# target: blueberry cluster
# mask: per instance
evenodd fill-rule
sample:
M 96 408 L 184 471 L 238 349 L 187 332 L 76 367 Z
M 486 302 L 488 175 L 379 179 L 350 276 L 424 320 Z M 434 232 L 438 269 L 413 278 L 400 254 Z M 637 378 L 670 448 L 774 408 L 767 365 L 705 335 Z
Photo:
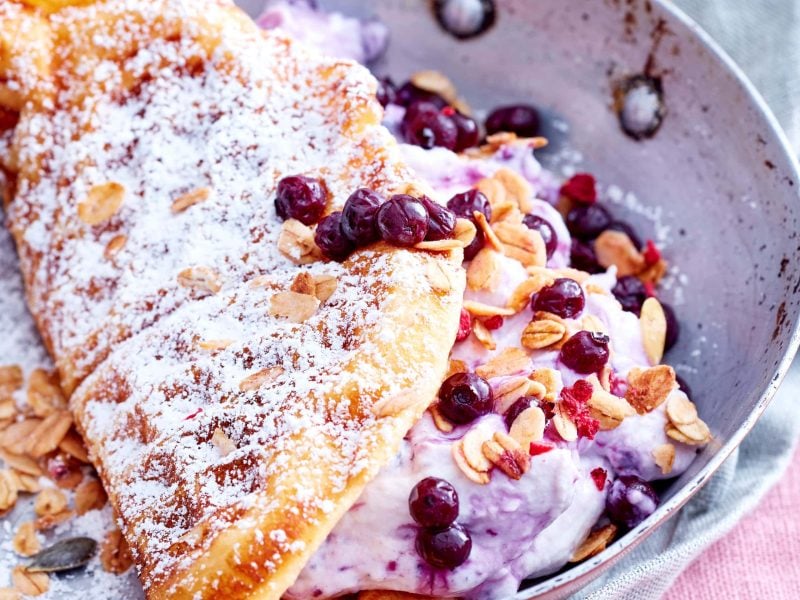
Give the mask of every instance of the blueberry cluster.
M 469 533 L 463 526 L 456 522 L 459 512 L 459 502 L 456 490 L 448 481 L 434 477 L 429 477 L 420 481 L 412 490 L 409 497 L 409 510 L 412 517 L 419 527 L 416 538 L 416 548 L 419 555 L 431 566 L 441 569 L 454 569 L 465 562 L 469 556 L 472 548 L 472 541 Z

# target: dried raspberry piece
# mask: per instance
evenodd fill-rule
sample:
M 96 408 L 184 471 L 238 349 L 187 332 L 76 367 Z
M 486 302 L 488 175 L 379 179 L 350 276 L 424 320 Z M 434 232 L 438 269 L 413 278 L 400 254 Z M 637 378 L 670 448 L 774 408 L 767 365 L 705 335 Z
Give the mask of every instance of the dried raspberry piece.
M 645 248 L 642 253 L 644 259 L 647 266 L 651 266 L 659 262 L 661 255 L 660 250 L 656 246 L 652 239 L 647 239 Z
M 648 281 L 644 283 L 645 292 L 647 296 L 648 297 L 656 297 L 655 283 Z
M 593 480 L 598 491 L 602 492 L 605 486 L 607 478 L 607 471 L 601 467 L 597 467 L 590 472 L 590 475 Z
M 197 416 L 201 413 L 203 412 L 203 408 L 201 407 L 197 409 L 197 410 L 190 414 L 185 417 L 184 420 L 190 420 Z
M 546 443 L 540 442 L 530 442 L 529 453 L 532 457 L 533 456 L 544 454 L 554 449 L 554 446 Z
M 462 307 L 460 317 L 459 327 L 456 339 L 457 343 L 458 342 L 465 340 L 470 334 L 472 330 L 472 321 L 469 312 Z
M 504 321 L 503 317 L 499 315 L 495 315 L 486 319 L 485 319 L 483 323 L 486 328 L 490 330 L 496 330 L 503 326 Z
M 591 398 L 593 389 L 591 384 L 584 380 L 579 380 L 570 388 L 568 387 L 562 388 L 560 404 L 576 426 L 579 436 L 589 439 L 593 439 L 599 429 L 599 421 L 590 416 L 590 412 L 586 402 Z
M 587 173 L 577 173 L 563 184 L 561 188 L 561 194 L 578 202 L 589 204 L 594 203 L 597 199 L 596 181 L 592 175 Z

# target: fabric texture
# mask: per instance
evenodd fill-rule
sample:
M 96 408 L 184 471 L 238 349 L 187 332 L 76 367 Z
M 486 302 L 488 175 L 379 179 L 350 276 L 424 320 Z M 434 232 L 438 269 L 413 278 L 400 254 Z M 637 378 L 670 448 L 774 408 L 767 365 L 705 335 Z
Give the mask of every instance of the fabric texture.
M 705 486 L 680 512 L 661 527 L 604 576 L 572 598 L 598 600 L 615 599 L 656 600 L 662 597 L 694 559 L 732 530 L 739 521 L 754 510 L 767 492 L 780 480 L 793 457 L 800 429 L 800 407 L 795 400 L 800 386 L 800 361 L 796 361 L 772 403 L 750 434 Z M 728 0 L 678 0 L 677 4 L 710 33 L 744 70 L 764 96 L 788 134 L 795 150 L 800 149 L 800 45 L 800 3 L 795 0 L 751 0 L 735 2 Z M 781 588 L 757 587 L 758 595 L 750 595 L 737 579 L 725 579 L 712 566 L 697 575 L 708 574 L 714 580 L 702 582 L 713 594 L 706 596 L 696 595 L 693 582 L 685 580 L 669 594 L 669 600 L 682 600 L 690 598 L 768 598 L 780 600 Z M 758 545 L 746 546 L 748 540 L 742 539 L 742 546 L 728 545 L 729 553 L 717 555 L 718 565 L 740 560 L 740 571 L 753 570 L 753 557 L 758 557 Z M 784 527 L 774 522 L 772 526 L 787 535 L 783 542 L 791 557 L 800 551 L 800 541 Z M 773 578 L 779 575 L 774 567 L 770 572 L 753 573 L 753 577 Z M 796 504 L 797 482 L 793 497 L 785 497 L 788 506 Z M 781 516 L 761 514 L 762 525 L 772 517 L 779 521 Z M 759 544 L 775 544 L 773 539 L 762 539 Z

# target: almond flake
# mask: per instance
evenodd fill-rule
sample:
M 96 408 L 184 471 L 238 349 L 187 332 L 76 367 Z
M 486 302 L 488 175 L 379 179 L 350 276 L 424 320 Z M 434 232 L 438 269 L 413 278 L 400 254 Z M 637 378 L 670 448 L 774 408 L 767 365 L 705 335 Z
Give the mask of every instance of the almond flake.
M 513 170 L 503 167 L 494 174 L 494 178 L 502 184 L 506 191 L 507 196 L 517 204 L 521 212 L 528 213 L 532 211 L 534 207 L 532 200 L 533 191 L 531 186 L 523 177 Z
M 57 411 L 47 416 L 31 433 L 27 450 L 28 454 L 34 458 L 39 458 L 56 449 L 60 443 L 64 438 L 72 425 L 72 415 L 67 411 Z
M 63 512 L 67 507 L 67 499 L 63 492 L 55 488 L 44 488 L 36 497 L 34 505 L 35 514 L 40 517 L 53 515 Z
M 676 386 L 675 372 L 669 365 L 660 365 L 644 370 L 635 367 L 628 373 L 628 388 L 625 395 L 626 399 L 639 414 L 646 414 L 664 402 Z
M 569 561 L 571 563 L 579 562 L 596 555 L 603 551 L 616 535 L 617 529 L 613 524 L 609 524 L 601 528 L 591 532 L 584 542 L 576 549 Z
M 594 245 L 597 261 L 602 267 L 606 268 L 616 265 L 618 277 L 635 275 L 645 268 L 645 260 L 626 233 L 609 229 L 600 234 L 596 240 Z
M 485 379 L 489 379 L 496 377 L 515 374 L 523 371 L 530 367 L 530 358 L 526 352 L 519 348 L 510 347 L 504 349 L 484 364 L 475 369 L 476 374 Z
M 665 434 L 670 438 L 681 443 L 688 445 L 698 445 L 699 443 L 692 439 L 688 437 L 670 423 L 665 426 Z
M 673 424 L 673 427 L 679 431 L 684 437 L 690 440 L 690 444 L 698 445 L 708 443 L 711 439 L 711 433 L 709 427 L 701 420 L 699 419 L 689 424 Z
M 59 443 L 58 448 L 67 454 L 86 464 L 90 462 L 86 446 L 82 437 L 74 431 L 70 430 Z
M 115 215 L 121 207 L 125 198 L 125 189 L 121 184 L 114 182 L 109 182 L 92 186 L 85 199 L 78 203 L 77 210 L 79 218 L 85 223 L 91 226 L 98 225 L 106 221 Z
M 120 234 L 115 236 L 107 243 L 103 254 L 106 259 L 110 260 L 120 252 L 124 248 L 127 243 L 128 238 L 125 234 Z
M 25 521 L 18 527 L 13 539 L 12 544 L 14 550 L 19 556 L 29 557 L 37 553 L 41 548 L 41 543 L 37 535 L 34 527 L 34 523 L 30 521 Z
M 318 298 L 321 303 L 326 302 L 333 294 L 336 290 L 338 285 L 338 281 L 336 277 L 329 275 L 318 275 L 314 277 L 315 286 L 314 295 Z
M 499 202 L 492 205 L 492 216 L 490 222 L 493 224 L 502 221 L 512 221 L 516 222 L 521 221 L 523 217 L 521 212 L 519 210 L 517 203 L 510 199 L 506 198 L 503 202 Z
M 211 339 L 198 342 L 198 346 L 201 350 L 208 351 L 213 353 L 218 352 L 224 350 L 233 344 L 234 340 L 228 339 Z
M 493 351 L 496 349 L 496 342 L 495 342 L 491 331 L 479 320 L 475 320 L 473 323 L 473 333 L 480 343 L 488 350 Z
M 667 475 L 671 473 L 676 453 L 674 444 L 666 443 L 656 447 L 652 452 L 655 464 L 660 467 L 663 475 Z
M 502 271 L 500 263 L 500 254 L 489 247 L 483 247 L 475 256 L 467 268 L 466 276 L 467 280 L 467 286 L 470 290 L 477 291 L 487 291 L 491 292 L 496 290 L 500 284 Z
M 469 465 L 463 451 L 461 440 L 454 442 L 451 447 L 452 455 L 457 466 L 467 478 L 475 483 L 482 485 L 488 484 L 490 479 L 488 473 L 477 471 Z
M 587 403 L 591 410 L 591 416 L 599 421 L 601 430 L 608 430 L 613 429 L 620 425 L 624 419 L 637 413 L 625 399 L 611 394 L 602 388 L 598 382 L 595 384 L 593 394 Z M 597 376 L 593 376 L 596 381 Z
M 555 428 L 564 441 L 570 442 L 577 440 L 578 435 L 577 428 L 575 424 L 564 411 L 559 402 L 555 406 L 555 413 L 552 421 Z
M 447 378 L 457 373 L 465 373 L 469 371 L 469 369 L 464 361 L 456 359 L 449 359 L 449 365 L 447 374 L 445 378 Z
M 194 205 L 207 200 L 211 194 L 211 189 L 207 187 L 202 187 L 183 194 L 174 200 L 171 206 L 172 213 L 179 213 Z
M 81 482 L 75 490 L 74 502 L 76 511 L 78 515 L 82 515 L 92 510 L 98 510 L 104 507 L 108 499 L 105 491 L 100 481 L 95 478 L 88 477 Z
M 461 440 L 462 451 L 465 458 L 470 467 L 479 472 L 487 472 L 491 469 L 492 464 L 484 455 L 482 449 L 483 444 L 488 440 L 492 439 L 492 432 L 479 428 L 473 428 Z
M 510 429 L 509 434 L 522 448 L 529 448 L 531 443 L 541 441 L 543 438 L 546 421 L 544 413 L 539 407 L 531 406 L 520 413 L 513 422 Z
M 649 362 L 652 366 L 660 363 L 663 357 L 666 337 L 667 327 L 666 317 L 663 308 L 657 299 L 653 297 L 649 297 L 644 302 L 641 309 L 640 324 L 644 349 Z
M 413 85 L 423 90 L 437 94 L 447 101 L 448 104 L 453 104 L 457 99 L 457 93 L 456 88 L 450 79 L 440 72 L 435 70 L 425 70 L 414 73 L 409 79 Z
M 36 369 L 31 373 L 28 384 L 27 397 L 27 402 L 36 416 L 44 418 L 57 411 L 67 409 L 67 404 L 57 380 L 57 376 L 53 373 L 49 373 L 43 369 Z
M 496 412 L 503 415 L 517 400 L 529 394 L 528 393 L 530 381 L 527 377 L 521 376 L 502 378 L 497 384 L 493 386 L 493 395 Z
M 492 208 L 492 213 L 494 213 L 494 207 L 512 202 L 506 198 L 506 193 L 507 194 L 505 186 L 499 180 L 492 177 L 487 177 L 478 181 L 474 187 L 486 197 Z
M 197 266 L 184 269 L 178 274 L 177 281 L 180 286 L 195 290 L 212 294 L 218 293 L 222 287 L 222 283 L 219 274 L 213 269 L 203 266 Z
M 272 295 L 270 299 L 270 305 L 269 314 L 276 317 L 285 318 L 294 323 L 300 323 L 304 322 L 316 313 L 320 305 L 320 301 L 315 296 L 289 291 L 283 291 Z
M 17 566 L 12 570 L 11 577 L 14 587 L 25 596 L 38 596 L 45 593 L 49 590 L 49 577 L 47 573 L 39 572 L 34 573 L 28 572 L 23 566 Z
M 546 250 L 544 242 L 539 232 L 529 228 L 522 223 L 515 223 L 507 221 L 503 221 L 494 224 L 494 231 L 501 242 L 504 253 L 508 256 L 517 260 L 525 266 L 533 266 L 544 267 L 546 263 Z
M 505 254 L 505 248 L 492 226 L 488 222 L 485 215 L 479 211 L 474 211 L 473 214 L 478 227 L 483 231 L 486 247 L 491 248 L 500 254 Z
M 548 319 L 541 320 L 533 320 L 524 329 L 521 336 L 521 342 L 524 347 L 533 350 L 538 350 L 547 348 L 562 341 L 567 332 L 566 326 L 560 322 Z
M 282 366 L 276 365 L 258 371 L 252 374 L 241 381 L 239 387 L 240 391 L 247 392 L 258 390 L 259 388 L 268 383 L 275 381 L 285 370 Z
M 290 287 L 292 292 L 314 296 L 316 291 L 316 283 L 314 277 L 306 271 L 302 271 L 296 275 Z
M 554 403 L 560 394 L 562 386 L 561 373 L 551 368 L 544 367 L 535 370 L 529 377 L 532 381 L 537 382 L 543 385 L 546 391 L 543 399 L 548 402 Z
M 454 429 L 454 425 L 442 415 L 437 405 L 435 404 L 429 407 L 429 411 L 431 414 L 434 424 L 438 430 L 444 433 L 451 433 Z
M 295 264 L 302 265 L 318 261 L 322 259 L 322 254 L 314 239 L 314 231 L 296 219 L 288 219 L 282 225 L 277 244 L 280 253 Z
M 454 238 L 460 242 L 463 247 L 467 247 L 474 239 L 477 234 L 477 229 L 472 221 L 464 218 L 457 218 L 454 233 Z
M 0 514 L 14 506 L 17 500 L 18 494 L 16 479 L 11 471 L 4 469 L 0 471 Z
M 231 453 L 237 449 L 235 443 L 219 428 L 215 428 L 210 441 L 218 450 L 223 457 Z
M 688 425 L 698 420 L 698 412 L 694 403 L 683 393 L 671 393 L 668 399 L 666 407 L 666 413 L 668 418 L 675 426 L 684 425 Z
M 14 469 L 19 472 L 38 477 L 43 475 L 43 471 L 39 466 L 37 462 L 27 455 L 15 454 L 4 450 L 0 450 L 0 456 L 7 466 Z
M 474 301 L 464 300 L 463 304 L 463 308 L 467 310 L 472 316 L 478 317 L 507 316 L 511 316 L 516 313 L 508 308 L 503 308 L 489 305 Z
M 420 242 L 413 246 L 414 249 L 435 252 L 444 252 L 465 247 L 462 242 L 456 239 L 445 239 L 441 240 L 433 240 Z
M 432 260 L 426 265 L 425 276 L 433 291 L 443 293 L 448 292 L 454 287 L 447 269 L 439 260 Z
M 514 312 L 519 312 L 526 308 L 530 303 L 531 296 L 554 282 L 553 278 L 542 273 L 538 273 L 533 275 L 518 285 L 512 293 L 507 303 L 508 307 L 514 310 Z
M 116 574 L 121 574 L 127 571 L 133 565 L 133 560 L 127 542 L 118 529 L 115 529 L 108 532 L 108 533 L 100 545 L 99 558 L 104 571 Z

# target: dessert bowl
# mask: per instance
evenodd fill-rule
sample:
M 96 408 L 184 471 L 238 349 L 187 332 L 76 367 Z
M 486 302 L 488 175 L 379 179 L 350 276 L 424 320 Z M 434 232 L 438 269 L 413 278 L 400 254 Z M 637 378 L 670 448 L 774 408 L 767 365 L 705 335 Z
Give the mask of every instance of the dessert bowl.
M 551 577 L 524 585 L 517 598 L 558 598 L 568 596 L 612 566 L 629 549 L 668 518 L 695 493 L 748 433 L 774 394 L 798 347 L 799 264 L 796 260 L 800 181 L 797 163 L 778 124 L 764 102 L 739 69 L 699 27 L 669 3 L 660 1 L 504 0 L 497 2 L 497 22 L 477 38 L 461 42 L 442 30 L 424 0 L 366 3 L 355 0 L 326 0 L 322 6 L 348 14 L 380 17 L 391 29 L 390 51 L 375 69 L 401 80 L 422 68 L 445 72 L 475 109 L 485 109 L 499 103 L 530 102 L 544 111 L 543 134 L 551 140 L 549 151 L 538 154 L 546 165 L 557 168 L 564 158 L 586 157 L 580 168 L 635 195 L 608 191 L 628 220 L 648 236 L 663 240 L 672 264 L 679 269 L 664 296 L 676 306 L 684 333 L 667 358 L 693 389 L 693 396 L 715 437 L 684 474 L 664 489 L 661 508 L 641 525 L 599 555 Z M 658 82 L 663 93 L 663 121 L 654 134 L 636 139 L 623 131 L 617 111 L 620 88 L 639 74 Z M 262 2 L 239 2 L 255 16 Z

